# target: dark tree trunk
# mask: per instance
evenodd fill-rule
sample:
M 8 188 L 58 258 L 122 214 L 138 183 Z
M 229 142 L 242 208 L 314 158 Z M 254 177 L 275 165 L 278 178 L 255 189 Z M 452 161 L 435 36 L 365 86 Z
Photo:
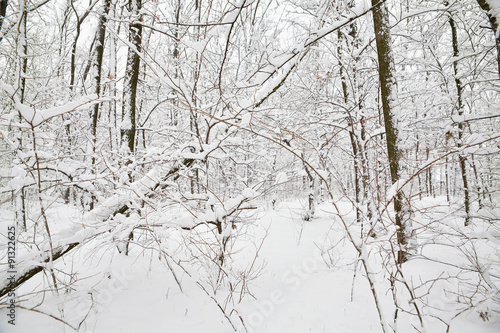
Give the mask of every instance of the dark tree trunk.
M 93 84 L 95 85 L 95 92 L 99 97 L 101 93 L 101 86 L 102 70 L 104 50 L 106 25 L 111 4 L 111 0 L 104 0 L 104 9 L 100 16 L 96 33 L 95 57 L 93 65 L 95 67 L 94 72 Z M 95 166 L 96 160 L 95 155 L 97 140 L 97 128 L 99 116 L 99 112 L 101 104 L 98 103 L 94 105 L 92 115 L 92 139 L 93 143 L 92 148 L 92 172 L 95 172 Z M 93 194 L 91 199 L 90 209 L 93 209 L 96 199 Z
M 400 154 L 398 144 L 398 130 L 395 121 L 395 110 L 397 89 L 395 77 L 395 68 L 390 29 L 388 10 L 385 3 L 379 4 L 379 0 L 372 0 L 374 28 L 375 32 L 378 58 L 380 89 L 386 136 L 387 153 L 389 161 L 391 182 L 394 186 L 401 178 L 400 171 Z M 395 215 L 395 222 L 397 230 L 397 242 L 400 248 L 397 257 L 398 265 L 407 261 L 407 228 L 404 213 L 405 210 L 402 192 L 398 190 L 393 199 Z
M 105 40 L 105 35 L 107 19 L 109 12 L 111 4 L 111 0 L 105 0 L 104 5 L 104 9 L 103 13 L 99 17 L 99 22 L 96 34 L 96 56 L 94 65 L 95 67 L 95 77 L 94 75 L 95 92 L 99 97 L 101 93 L 101 86 L 102 70 L 104 50 Z M 98 123 L 100 103 L 95 104 L 92 116 L 92 132 L 94 144 L 94 152 L 95 148 L 97 129 L 97 123 Z M 93 165 L 95 162 L 94 157 L 93 159 Z
M 28 56 L 27 33 L 27 12 L 23 12 L 22 21 L 20 27 L 22 27 L 21 32 L 23 36 L 22 46 L 23 54 L 21 65 L 21 70 L 23 74 L 20 79 L 20 102 L 25 103 L 26 82 L 26 76 L 28 61 Z M 17 209 L 16 213 L 18 216 L 18 220 L 22 226 L 22 230 L 27 231 L 26 206 L 26 194 L 25 187 L 22 187 L 18 201 L 16 204 Z M 19 147 L 23 147 L 22 138 L 22 134 L 18 138 Z M 2 7 L 2 17 L 5 13 Z M 0 29 L 1 27 L 1 21 L 0 23 Z M 21 118 L 21 115 L 18 116 Z
M 135 150 L 136 124 L 137 98 L 137 90 L 139 78 L 140 66 L 140 56 L 139 54 L 142 50 L 142 33 L 141 16 L 140 12 L 142 7 L 142 0 L 128 0 L 129 12 L 134 16 L 129 28 L 129 41 L 133 47 L 128 50 L 123 99 L 122 114 L 124 120 L 124 124 L 122 128 L 122 143 L 126 145 L 130 153 L 133 154 Z
M 8 4 L 8 0 L 0 0 L 0 31 L 1 31 L 3 23 L 3 21 L 6 15 Z M 0 40 L 1 42 L 1 37 Z
M 468 180 L 466 166 L 466 157 L 460 152 L 459 159 L 459 164 L 461 175 L 464 191 L 464 207 L 466 216 L 464 225 L 467 226 L 470 222 L 470 200 Z M 458 75 L 458 60 L 453 60 L 453 67 L 456 87 L 457 91 L 457 111 L 459 116 L 463 116 L 463 103 L 462 99 L 463 93 L 463 88 L 462 83 Z M 450 14 L 449 20 L 450 28 L 451 26 L 452 37 L 453 55 L 455 59 L 459 58 L 458 37 L 455 22 L 452 16 Z M 464 126 L 465 126 L 463 122 L 458 122 L 458 148 L 462 147 L 463 143 Z

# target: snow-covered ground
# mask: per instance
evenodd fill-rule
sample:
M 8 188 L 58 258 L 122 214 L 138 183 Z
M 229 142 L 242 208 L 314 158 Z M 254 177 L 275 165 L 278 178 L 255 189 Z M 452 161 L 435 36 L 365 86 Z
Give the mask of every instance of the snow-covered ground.
M 101 246 L 97 241 L 89 243 L 58 262 L 55 266 L 76 274 L 66 278 L 72 283 L 60 290 L 58 297 L 51 291 L 36 295 L 27 304 L 44 314 L 18 308 L 15 329 L 6 322 L 6 309 L 1 310 L 0 332 L 29 332 L 44 333 L 75 332 L 72 328 L 48 316 L 50 314 L 65 321 L 82 332 L 112 333 L 155 332 L 218 332 L 234 332 L 233 325 L 241 332 L 382 332 L 379 316 L 365 272 L 354 248 L 346 237 L 345 231 L 329 204 L 318 205 L 314 220 L 306 222 L 301 217 L 305 210 L 305 203 L 295 201 L 278 204 L 274 209 L 262 208 L 256 213 L 252 224 L 241 228 L 241 233 L 233 244 L 230 257 L 226 257 L 226 265 L 233 267 L 233 272 L 250 272 L 243 278 L 228 271 L 231 287 L 225 284 L 215 288 L 216 280 L 204 266 L 188 262 L 181 262 L 186 272 L 174 263 L 178 249 L 186 242 L 181 231 L 157 232 L 161 242 L 172 257 L 161 256 L 155 249 L 133 246 L 128 256 L 118 253 L 115 245 Z M 423 315 L 425 332 L 476 333 L 500 333 L 500 322 L 498 314 L 491 313 L 486 320 L 481 319 L 481 311 L 489 309 L 487 302 L 468 311 L 457 295 L 452 294 L 453 288 L 464 288 L 463 280 L 474 283 L 474 278 L 450 266 L 424 259 L 413 259 L 403 265 L 406 281 L 427 304 L 417 302 Z M 384 268 L 383 256 L 373 252 L 366 256 L 370 263 L 381 308 L 387 327 L 393 327 L 394 303 L 388 276 L 389 269 Z M 423 332 L 417 317 L 399 312 L 398 332 Z M 444 246 L 428 244 L 421 252 L 429 257 L 438 252 L 445 261 L 457 254 L 451 246 L 448 255 L 443 255 Z M 42 282 L 49 278 L 40 274 L 19 288 L 18 294 L 41 289 Z M 77 215 L 66 211 L 58 216 L 66 222 L 78 219 Z M 406 290 L 399 284 L 399 297 L 404 300 Z M 166 263 L 167 258 L 180 284 L 178 284 Z M 349 204 L 340 206 L 345 214 L 350 214 Z M 54 207 L 52 218 L 59 215 Z M 370 249 L 377 249 L 375 239 Z M 240 290 L 246 291 L 240 301 Z M 221 309 L 226 309 L 227 319 Z M 426 241 L 424 231 L 420 235 Z

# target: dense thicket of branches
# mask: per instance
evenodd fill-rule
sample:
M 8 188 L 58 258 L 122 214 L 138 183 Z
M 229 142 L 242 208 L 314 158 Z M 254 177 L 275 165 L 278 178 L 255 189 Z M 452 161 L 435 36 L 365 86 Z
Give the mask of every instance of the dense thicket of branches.
M 424 198 L 445 197 L 450 212 L 465 229 L 446 231 L 469 242 L 466 226 L 486 226 L 491 242 L 498 244 L 500 185 L 499 43 L 495 1 L 262 1 L 176 0 L 160 1 L 127 0 L 1 2 L 0 11 L 0 216 L 18 226 L 18 252 L 24 276 L 30 278 L 43 271 L 51 275 L 51 287 L 58 289 L 68 277 L 54 268 L 57 259 L 89 243 L 125 253 L 135 246 L 154 247 L 167 261 L 180 262 L 165 253 L 155 229 L 172 228 L 196 245 L 184 254 L 197 267 L 204 267 L 215 290 L 234 283 L 226 258 L 233 240 L 250 220 L 254 207 L 294 197 L 309 198 L 304 220 L 314 221 L 315 202 L 350 202 L 356 213 L 355 219 L 338 214 L 333 221 L 342 225 L 362 261 L 371 284 L 370 249 L 383 253 L 395 300 L 395 309 L 421 317 L 422 306 L 409 288 L 412 304 L 405 303 L 394 290 L 408 288 L 401 266 L 408 260 L 422 255 L 422 246 L 444 231 L 423 218 L 432 208 L 419 206 Z M 490 281 L 478 278 L 485 291 L 470 303 L 477 304 L 487 299 L 499 284 L 498 261 L 484 264 L 478 256 L 478 267 L 468 270 L 483 278 L 491 266 Z M 50 211 L 57 205 L 81 212 L 77 223 L 62 225 Z M 233 328 L 237 319 L 228 312 L 227 317 Z M 28 279 L 20 276 L 17 288 Z M 9 291 L 0 283 L 3 297 Z M 377 291 L 372 288 L 377 306 Z

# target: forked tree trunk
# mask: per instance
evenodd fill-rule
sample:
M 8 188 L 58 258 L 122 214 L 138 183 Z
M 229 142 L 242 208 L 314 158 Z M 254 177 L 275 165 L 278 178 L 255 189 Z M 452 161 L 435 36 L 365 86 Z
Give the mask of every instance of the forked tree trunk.
M 356 106 L 354 112 L 348 111 L 348 117 L 349 135 L 353 156 L 354 182 L 356 209 L 356 222 L 360 224 L 362 237 L 364 230 L 364 222 L 365 216 L 370 222 L 369 230 L 372 230 L 372 220 L 373 214 L 371 200 L 368 195 L 369 191 L 369 181 L 370 177 L 367 159 L 368 159 L 365 143 L 365 132 L 364 119 L 362 113 L 362 100 L 357 96 L 356 89 L 359 88 L 356 68 L 357 64 L 357 60 L 355 58 L 354 68 L 349 69 L 343 56 L 344 52 L 342 45 L 350 39 L 340 29 L 338 32 L 338 40 L 337 55 L 339 59 L 339 72 L 341 83 L 344 103 L 347 105 L 350 101 Z M 349 26 L 350 30 L 348 34 L 352 39 L 351 45 L 355 50 L 359 49 L 358 33 L 356 22 L 352 22 Z M 348 79 L 348 70 L 350 70 L 353 82 L 353 88 L 350 93 L 347 83 Z M 350 1 L 346 7 L 350 9 L 354 6 L 354 2 Z M 359 129 L 355 125 L 359 123 Z

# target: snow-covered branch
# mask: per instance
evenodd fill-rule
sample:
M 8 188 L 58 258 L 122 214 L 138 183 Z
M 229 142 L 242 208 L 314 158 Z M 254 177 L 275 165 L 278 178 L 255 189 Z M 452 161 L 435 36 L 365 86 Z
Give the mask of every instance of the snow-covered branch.
M 98 103 L 107 102 L 112 100 L 108 98 L 100 98 L 95 94 L 84 96 L 60 106 L 39 110 L 35 108 L 22 103 L 17 93 L 17 90 L 12 86 L 7 84 L 0 80 L 0 89 L 4 90 L 7 93 L 14 103 L 16 109 L 20 114 L 24 120 L 34 127 L 36 127 L 40 125 L 51 118 L 91 106 Z

